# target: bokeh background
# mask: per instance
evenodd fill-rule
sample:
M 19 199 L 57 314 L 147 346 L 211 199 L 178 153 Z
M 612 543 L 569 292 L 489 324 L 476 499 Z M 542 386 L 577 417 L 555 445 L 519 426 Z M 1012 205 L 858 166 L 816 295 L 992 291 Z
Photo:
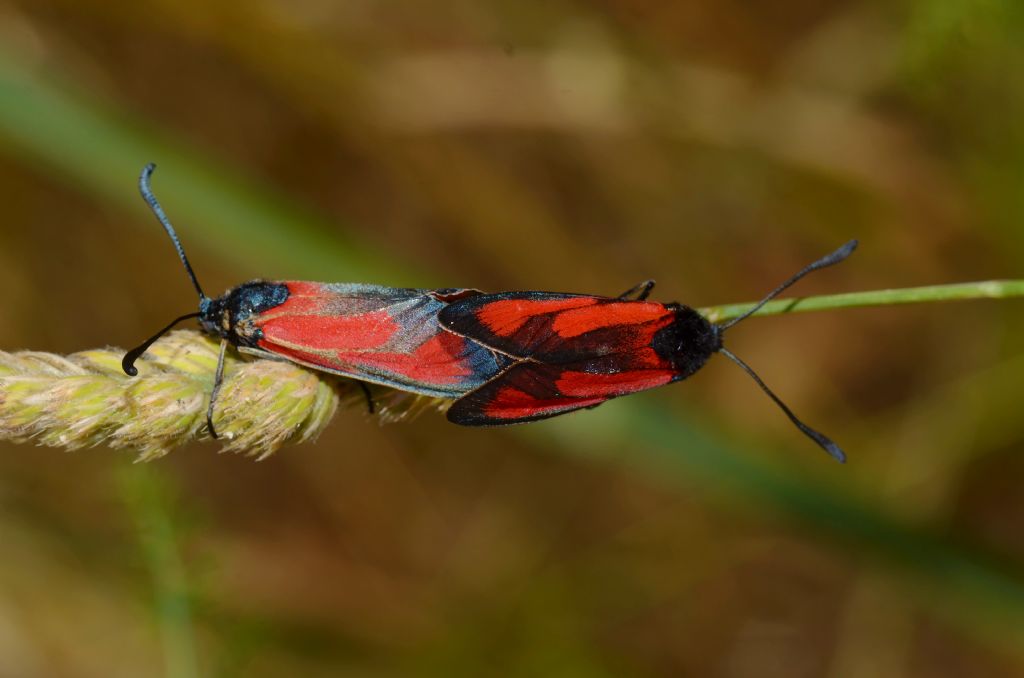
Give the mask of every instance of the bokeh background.
M 654 297 L 701 306 L 755 298 L 805 263 L 854 236 L 863 244 L 851 261 L 800 284 L 802 294 L 1014 277 L 1024 272 L 1024 8 L 1010 0 L 571 1 L 175 0 L 1 0 L 0 25 L 0 348 L 69 352 L 106 345 L 133 345 L 196 301 L 170 245 L 135 193 L 142 164 L 159 162 L 154 184 L 210 293 L 256 277 L 615 294 L 648 276 L 660 282 Z M 852 460 L 841 468 L 802 437 L 740 371 L 718 358 L 688 383 L 607 404 L 597 410 L 520 429 L 464 431 L 429 413 L 410 423 L 380 426 L 358 411 L 344 412 L 317 444 L 291 448 L 260 464 L 199 444 L 144 466 L 105 448 L 79 452 L 0 444 L 0 676 L 830 676 L 1024 676 L 1024 373 L 1022 304 L 1006 301 L 842 311 L 753 320 L 730 336 L 731 345 L 804 417 L 843 443 Z

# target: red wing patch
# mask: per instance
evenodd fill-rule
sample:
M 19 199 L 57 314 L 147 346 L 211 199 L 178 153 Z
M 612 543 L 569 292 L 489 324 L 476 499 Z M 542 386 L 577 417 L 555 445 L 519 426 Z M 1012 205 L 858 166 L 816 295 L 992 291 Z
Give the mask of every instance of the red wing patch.
M 606 397 L 614 397 L 658 387 L 670 383 L 675 375 L 672 370 L 655 369 L 613 373 L 594 373 L 564 370 L 555 383 L 558 391 L 564 395 L 574 397 L 585 397 L 591 395 L 598 395 Z
M 666 315 L 664 305 L 652 302 L 628 301 L 606 301 L 589 307 L 563 311 L 556 315 L 551 324 L 552 330 L 563 338 L 575 337 L 601 328 L 622 325 L 631 326 L 661 319 Z
M 446 416 L 452 423 L 468 426 L 494 426 L 529 422 L 600 404 L 606 400 L 606 396 L 573 397 L 561 394 L 554 383 L 563 370 L 553 366 L 531 363 L 520 363 L 509 368 L 499 376 L 459 399 L 449 409 Z
M 300 363 L 357 378 L 375 381 L 385 375 L 392 375 L 391 381 L 403 380 L 407 385 L 428 385 L 435 390 L 458 395 L 466 390 L 465 384 L 479 378 L 471 361 L 465 359 L 474 347 L 464 338 L 445 332 L 441 332 L 420 345 L 412 353 L 398 353 L 379 351 L 302 349 L 279 344 L 274 346 L 274 352 Z M 261 341 L 261 347 L 269 350 L 270 344 Z
M 475 318 L 491 332 L 497 335 L 506 337 L 513 336 L 529 319 L 543 315 L 556 313 L 585 306 L 591 306 L 598 302 L 596 298 L 583 296 L 560 296 L 556 298 L 545 298 L 539 299 L 523 296 L 511 298 L 505 298 L 481 305 L 476 305 Z
M 385 345 L 401 328 L 385 309 L 358 315 L 324 315 L 311 313 L 295 314 L 275 313 L 259 323 L 265 337 L 269 337 L 277 343 L 299 345 L 312 350 L 335 349 L 364 350 L 377 348 Z
M 448 411 L 447 418 L 453 423 L 469 426 L 491 426 L 523 423 L 547 418 L 583 408 L 593 407 L 611 398 L 667 384 L 673 379 L 674 373 L 666 370 L 644 370 L 611 374 L 594 374 L 566 369 L 559 366 L 529 362 L 522 362 L 510 367 L 486 384 L 457 400 Z

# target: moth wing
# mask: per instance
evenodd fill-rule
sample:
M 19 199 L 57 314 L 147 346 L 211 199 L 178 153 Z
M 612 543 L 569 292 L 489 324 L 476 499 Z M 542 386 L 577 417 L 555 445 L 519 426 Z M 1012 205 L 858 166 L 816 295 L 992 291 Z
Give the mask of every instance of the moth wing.
M 454 402 L 447 412 L 447 419 L 453 423 L 466 426 L 495 426 L 529 422 L 547 418 L 579 409 L 598 405 L 606 400 L 607 396 L 573 397 L 560 393 L 555 383 L 562 370 L 555 366 L 532 363 L 519 363 L 509 368 L 498 376 Z
M 671 321 L 672 312 L 660 303 L 585 295 L 543 292 L 507 292 L 496 294 L 483 294 L 456 301 L 440 311 L 438 319 L 442 327 L 514 358 L 530 358 L 542 362 L 565 363 L 585 357 L 640 348 L 649 343 L 653 331 Z
M 437 312 L 447 305 L 446 299 L 464 299 L 478 293 L 474 290 L 422 290 L 354 284 L 289 283 L 289 297 L 280 305 L 260 315 L 253 323 L 260 332 L 258 348 L 312 368 L 428 395 L 448 396 L 459 395 L 482 384 L 507 363 L 482 346 L 445 331 L 437 323 Z
M 674 379 L 674 372 L 666 369 L 642 369 L 622 372 L 594 374 L 570 367 L 533 362 L 520 362 L 508 368 L 486 383 L 455 401 L 447 413 L 448 420 L 457 424 L 469 426 L 494 426 L 530 422 L 598 405 L 611 398 L 667 384 Z

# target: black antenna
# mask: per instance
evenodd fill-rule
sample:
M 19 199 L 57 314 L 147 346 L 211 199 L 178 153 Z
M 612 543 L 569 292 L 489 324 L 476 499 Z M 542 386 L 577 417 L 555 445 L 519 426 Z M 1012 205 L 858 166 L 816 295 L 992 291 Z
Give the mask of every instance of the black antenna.
M 841 463 L 845 463 L 846 457 L 841 448 L 828 437 L 804 424 L 789 408 L 762 380 L 753 369 L 725 348 L 720 348 L 719 351 L 742 368 L 783 411 L 798 429 L 824 449 L 827 453 Z
M 207 299 L 195 275 L 176 232 L 150 188 L 150 178 L 156 168 L 155 163 L 149 163 L 143 169 L 139 179 L 139 189 L 142 196 L 169 236 L 199 296 L 201 301 Z
M 141 355 L 156 341 L 181 321 L 201 316 L 203 308 L 208 305 L 209 299 L 204 293 L 193 271 L 177 234 L 152 191 L 150 187 L 150 179 L 156 167 L 155 163 L 149 163 L 143 169 L 139 179 L 139 189 L 142 196 L 172 241 L 191 281 L 200 297 L 200 312 L 192 313 L 181 316 L 137 347 L 127 352 L 122 361 L 122 370 L 130 376 L 136 376 L 138 371 L 134 364 Z
M 201 313 L 195 312 L 181 316 L 137 347 L 127 352 L 124 356 L 122 362 L 122 368 L 124 372 L 130 376 L 136 376 L 138 371 L 134 364 L 138 358 L 145 353 L 151 345 L 181 321 L 192 318 L 199 317 Z
M 846 457 L 842 449 L 828 437 L 804 424 L 789 408 L 763 381 L 754 370 L 735 355 L 723 347 L 717 350 L 742 368 L 778 406 L 798 429 L 820 446 L 831 456 L 841 463 L 845 463 Z M 771 292 L 751 308 L 736 318 L 726 323 L 715 326 L 719 335 L 729 328 L 754 314 L 769 301 L 810 273 L 843 261 L 855 250 L 858 244 L 858 240 L 851 240 L 832 253 L 808 265 Z
M 858 240 L 851 240 L 832 253 L 810 264 L 782 284 L 767 295 L 758 303 L 738 317 L 717 326 L 720 334 L 760 310 L 764 305 L 801 279 L 810 273 L 839 263 L 848 257 L 856 248 L 858 244 Z

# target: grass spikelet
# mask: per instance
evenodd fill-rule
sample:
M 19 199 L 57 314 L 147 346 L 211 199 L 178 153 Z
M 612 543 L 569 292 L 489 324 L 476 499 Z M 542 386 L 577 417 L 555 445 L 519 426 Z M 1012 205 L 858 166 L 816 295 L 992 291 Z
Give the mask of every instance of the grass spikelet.
M 139 376 L 131 379 L 121 371 L 121 349 L 90 350 L 66 356 L 28 351 L 13 353 L 0 352 L 0 439 L 35 442 L 42 445 L 78 449 L 102 445 L 137 451 L 141 460 L 154 459 L 192 440 L 210 439 L 205 420 L 217 361 L 218 341 L 193 331 L 175 331 L 162 339 L 138 362 Z M 215 408 L 214 423 L 225 451 L 238 452 L 264 459 L 284 445 L 314 440 L 329 423 L 340 405 L 365 406 L 363 392 L 353 381 L 308 370 L 288 362 L 242 358 L 235 350 L 227 351 L 224 382 Z M 372 393 L 382 422 L 406 418 L 433 406 L 440 401 L 373 386 Z

